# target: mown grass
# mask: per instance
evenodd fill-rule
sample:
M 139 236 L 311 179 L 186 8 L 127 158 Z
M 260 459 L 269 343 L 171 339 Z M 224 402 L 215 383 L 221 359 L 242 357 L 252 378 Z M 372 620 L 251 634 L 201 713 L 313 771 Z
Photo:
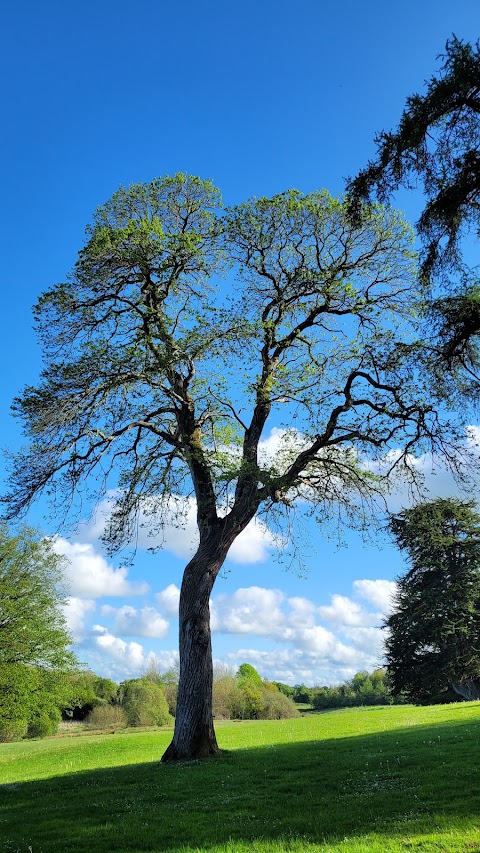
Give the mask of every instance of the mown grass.
M 70 737 L 0 746 L 0 850 L 22 853 L 68 853 L 161 851 L 227 853 L 384 853 L 480 853 L 480 704 L 474 703 L 418 709 L 410 706 L 332 711 L 293 720 L 219 724 L 218 739 L 225 752 L 219 759 L 175 765 L 160 765 L 158 760 L 172 733 L 160 730 Z

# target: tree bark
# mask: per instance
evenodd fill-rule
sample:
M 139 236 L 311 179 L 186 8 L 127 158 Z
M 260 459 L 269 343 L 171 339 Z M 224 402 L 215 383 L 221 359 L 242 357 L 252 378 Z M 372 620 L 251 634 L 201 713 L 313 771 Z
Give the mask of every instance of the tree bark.
M 464 682 L 452 683 L 451 686 L 456 694 L 461 696 L 467 701 L 474 701 L 480 699 L 480 681 L 475 679 L 470 679 Z
M 214 582 L 223 563 L 232 540 L 227 544 L 217 532 L 206 537 L 185 570 L 180 594 L 179 621 L 180 678 L 173 740 L 162 757 L 162 762 L 204 758 L 220 753 L 214 729 L 212 710 L 212 691 L 213 675 L 209 599 Z

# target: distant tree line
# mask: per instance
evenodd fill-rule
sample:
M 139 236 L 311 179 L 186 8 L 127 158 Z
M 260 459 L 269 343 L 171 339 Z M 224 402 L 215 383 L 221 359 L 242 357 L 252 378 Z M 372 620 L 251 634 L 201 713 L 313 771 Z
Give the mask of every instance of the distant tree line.
M 296 703 L 309 705 L 315 710 L 335 708 L 395 704 L 402 704 L 407 700 L 401 695 L 393 695 L 391 680 L 385 669 L 377 668 L 373 672 L 361 671 L 355 674 L 353 678 L 335 686 L 318 686 L 308 687 L 303 684 L 292 686 L 279 682 L 274 682 L 277 688 Z
M 172 725 L 175 716 L 178 682 L 177 673 L 173 670 L 161 673 L 153 665 L 141 677 L 125 680 L 118 684 L 111 679 L 98 676 L 85 669 L 62 674 L 27 665 L 17 665 L 10 669 L 10 683 L 6 685 L 4 667 L 0 703 L 0 740 L 7 741 L 28 737 L 44 737 L 55 733 L 61 721 L 82 724 L 92 730 L 117 729 L 128 727 Z M 217 667 L 214 674 L 213 707 L 215 719 L 285 719 L 300 716 L 300 705 L 310 705 L 312 710 L 370 705 L 383 705 L 405 702 L 404 696 L 392 696 L 390 679 L 384 669 L 358 673 L 350 680 L 336 686 L 292 686 L 263 679 L 253 666 L 244 662 L 235 675 L 225 667 Z

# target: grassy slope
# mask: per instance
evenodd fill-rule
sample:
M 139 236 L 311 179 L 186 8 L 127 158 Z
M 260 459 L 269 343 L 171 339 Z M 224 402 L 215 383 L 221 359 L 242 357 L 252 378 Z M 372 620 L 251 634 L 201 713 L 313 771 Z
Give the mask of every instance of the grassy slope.
M 276 851 L 301 853 L 397 853 L 404 850 L 425 853 L 480 853 L 480 704 L 474 703 L 421 709 L 408 707 L 357 709 L 328 712 L 295 720 L 223 724 L 218 727 L 219 742 L 226 752 L 220 759 L 173 766 L 158 765 L 158 759 L 171 734 L 160 730 L 65 738 L 0 745 L 0 850 L 22 853 L 67 853 L 163 851 L 211 851 L 217 853 L 272 853 Z

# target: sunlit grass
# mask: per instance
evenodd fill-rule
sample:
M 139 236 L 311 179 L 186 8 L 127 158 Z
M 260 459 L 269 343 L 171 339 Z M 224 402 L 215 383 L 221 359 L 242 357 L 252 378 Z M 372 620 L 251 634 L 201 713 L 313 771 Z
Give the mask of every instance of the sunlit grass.
M 419 709 L 408 706 L 333 711 L 292 720 L 219 724 L 218 739 L 225 752 L 219 759 L 176 765 L 159 765 L 159 758 L 171 736 L 171 731 L 159 730 L 76 736 L 0 746 L 0 850 L 28 853 L 84 853 L 92 851 L 157 851 L 229 853 L 397 853 L 414 850 L 423 853 L 474 853 L 480 850 L 480 704 L 472 703 Z

